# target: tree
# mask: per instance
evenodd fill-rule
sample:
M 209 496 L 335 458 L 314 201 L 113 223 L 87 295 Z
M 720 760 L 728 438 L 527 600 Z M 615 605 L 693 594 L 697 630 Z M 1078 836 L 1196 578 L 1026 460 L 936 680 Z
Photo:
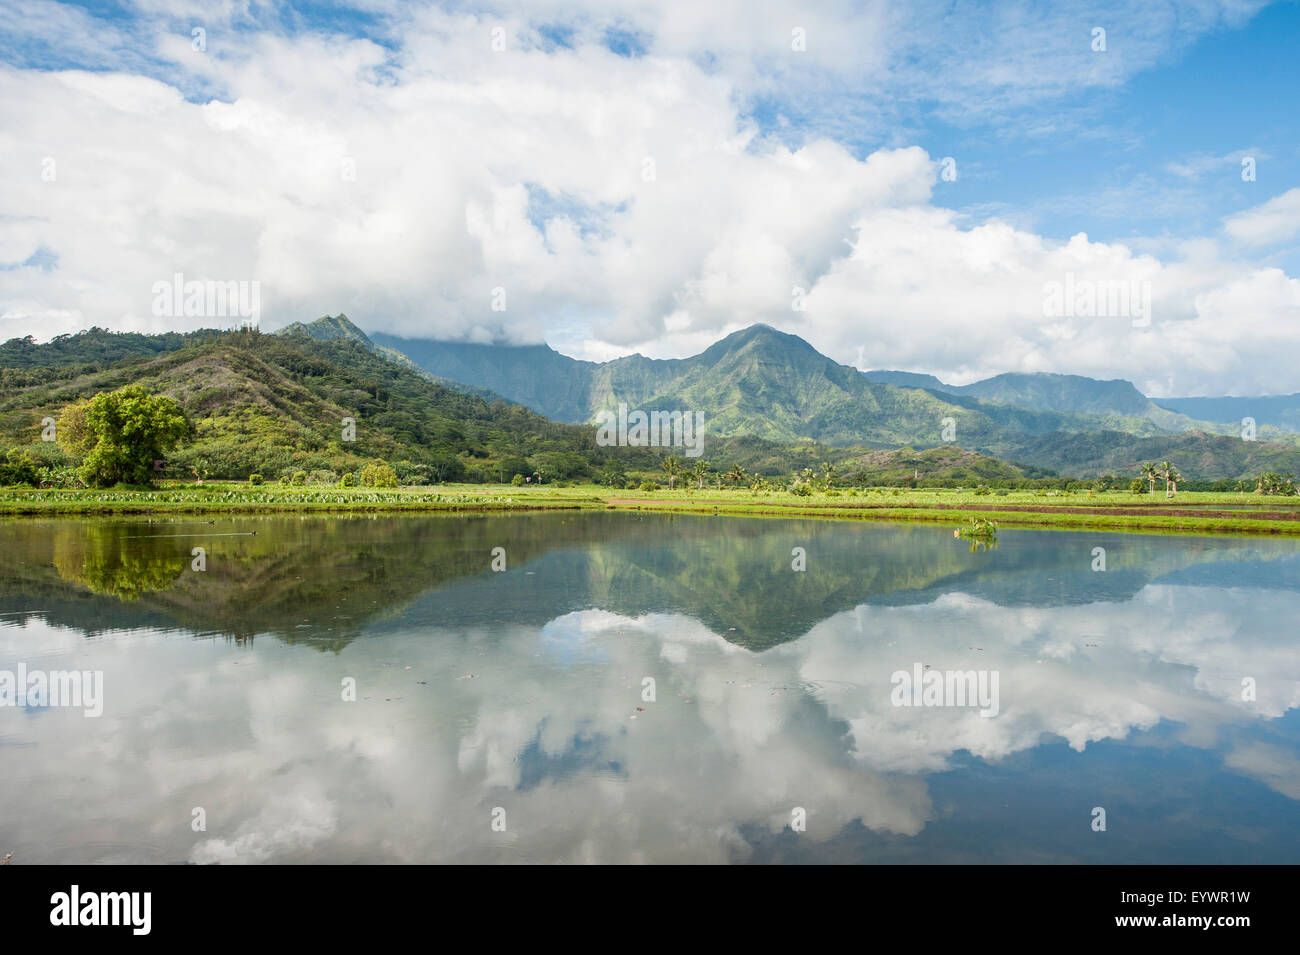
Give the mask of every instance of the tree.
M 743 483 L 746 478 L 746 470 L 739 464 L 733 464 L 724 476 L 727 481 L 737 484 Z
M 193 434 L 193 429 L 177 402 L 170 397 L 151 395 L 139 385 L 129 385 L 111 392 L 101 392 L 90 399 L 83 410 L 69 411 L 70 441 L 87 448 L 79 473 L 86 484 L 102 488 L 120 483 L 145 485 L 152 483 L 154 461 L 163 457 L 166 452 Z M 78 430 L 77 416 L 84 413 L 84 430 Z
M 677 477 L 683 470 L 681 462 L 679 458 L 675 456 L 669 455 L 660 462 L 660 466 L 667 476 L 669 481 L 670 491 L 674 486 Z
M 692 468 L 691 473 L 697 480 L 698 484 L 698 489 L 702 490 L 704 481 L 711 469 L 711 466 L 709 462 L 701 458 L 696 461 Z
M 1145 483 L 1141 477 L 1132 480 L 1129 487 L 1130 492 L 1134 494 L 1140 494 L 1144 491 Z
M 443 483 L 456 480 L 464 474 L 464 466 L 460 459 L 453 453 L 446 451 L 439 451 L 430 455 L 428 467 L 431 475 L 436 483 Z
M 1146 463 L 1141 466 L 1141 470 L 1144 476 L 1148 480 L 1150 487 L 1149 494 L 1154 494 L 1156 478 L 1158 474 L 1158 470 L 1156 465 L 1152 463 Z
M 1167 487 L 1166 496 L 1171 497 L 1176 496 L 1177 490 L 1177 483 L 1183 479 L 1176 466 L 1166 461 L 1164 464 L 1165 469 L 1164 472 Z
M 361 485 L 372 487 L 398 487 L 398 480 L 395 470 L 385 462 L 381 460 L 364 466 L 361 471 L 360 478 Z
M 1280 494 L 1288 495 L 1294 492 L 1294 476 L 1290 473 L 1266 472 L 1259 477 L 1256 492 L 1268 495 Z
M 81 400 L 65 406 L 56 422 L 56 437 L 59 444 L 76 453 L 83 456 L 91 451 L 97 440 L 96 436 L 90 429 L 86 419 L 86 413 L 90 400 Z

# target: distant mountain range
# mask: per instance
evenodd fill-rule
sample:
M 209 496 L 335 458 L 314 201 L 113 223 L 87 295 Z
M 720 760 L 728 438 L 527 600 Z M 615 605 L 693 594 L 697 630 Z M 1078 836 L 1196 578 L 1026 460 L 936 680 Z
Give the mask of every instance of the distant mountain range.
M 1238 480 L 1270 470 L 1300 472 L 1300 435 L 1283 429 L 1299 410 L 1284 399 L 1148 399 L 1129 382 L 1050 374 L 1006 374 L 958 387 L 931 376 L 898 371 L 864 371 L 832 361 L 799 337 L 762 325 L 751 326 L 686 359 L 655 360 L 636 355 L 601 363 L 571 359 L 544 345 L 472 344 L 368 335 L 344 315 L 291 324 L 272 335 L 215 331 L 145 335 L 92 329 L 39 344 L 29 337 L 0 344 L 0 446 L 26 445 L 38 437 L 40 419 L 94 392 L 133 381 L 177 398 L 198 425 L 201 440 L 176 457 L 181 461 L 206 457 L 218 475 L 238 475 L 253 469 L 340 469 L 374 456 L 413 462 L 430 473 L 494 475 L 538 466 L 555 475 L 593 475 L 614 461 L 591 425 L 601 411 L 623 404 L 647 411 L 693 410 L 703 413 L 709 460 L 744 465 L 751 473 L 785 474 L 826 461 L 846 470 L 864 469 L 877 477 L 919 475 L 989 482 L 1051 472 L 1078 477 L 1133 476 L 1141 462 L 1170 459 L 1192 480 Z M 365 445 L 339 445 L 337 425 L 345 415 L 364 423 Z M 659 449 L 617 449 L 628 467 L 657 468 Z M 1240 419 L 1248 414 L 1258 421 L 1258 441 L 1242 440 Z M 1203 411 L 1223 420 L 1192 417 Z
M 587 424 L 622 401 L 632 408 L 702 410 L 710 436 L 756 436 L 775 442 L 817 441 L 827 444 L 891 448 L 954 445 L 1030 466 L 1077 474 L 1130 473 L 1139 461 L 1168 457 L 1189 473 L 1219 480 L 1271 468 L 1294 469 L 1300 436 L 1289 428 L 1284 399 L 1148 399 L 1131 382 L 1052 374 L 1005 374 L 963 386 L 948 385 L 933 376 L 897 371 L 860 371 L 827 358 L 800 337 L 759 324 L 731 334 L 699 354 L 684 359 L 650 359 L 638 354 L 600 363 L 568 358 L 546 345 L 475 344 L 372 335 L 375 346 L 402 353 L 423 370 L 441 380 L 488 390 L 558 421 Z M 1238 409 L 1207 405 L 1218 420 L 1192 417 L 1197 401 L 1225 401 L 1257 406 L 1258 441 L 1242 441 Z M 1300 421 L 1300 401 L 1293 407 Z
M 1287 433 L 1300 433 L 1300 393 L 1280 396 L 1147 398 L 1130 382 L 1120 379 L 1102 381 L 1076 375 L 1007 373 L 962 386 L 948 385 L 931 375 L 897 371 L 867 371 L 870 380 L 902 387 L 921 388 L 1001 402 L 1061 411 L 1101 414 L 1115 413 L 1145 417 L 1171 430 L 1185 430 L 1188 419 L 1198 426 L 1211 421 L 1237 430 L 1245 417 L 1253 418 L 1257 425 L 1268 425 Z
M 1181 397 L 1153 399 L 1156 404 L 1170 411 L 1204 420 L 1239 423 L 1247 417 L 1253 418 L 1258 425 L 1269 425 L 1291 433 L 1300 433 L 1300 393 L 1279 396 L 1231 397 Z

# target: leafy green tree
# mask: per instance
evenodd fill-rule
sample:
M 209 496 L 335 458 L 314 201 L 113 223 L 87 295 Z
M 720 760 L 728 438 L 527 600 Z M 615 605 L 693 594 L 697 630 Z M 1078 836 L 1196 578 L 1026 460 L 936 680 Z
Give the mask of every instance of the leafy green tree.
M 531 474 L 534 469 L 527 460 L 521 457 L 507 457 L 496 465 L 496 474 L 499 483 L 505 484 L 511 480 L 515 474 Z
M 90 403 L 88 399 L 75 402 L 66 406 L 61 412 L 56 424 L 56 439 L 59 444 L 79 455 L 83 456 L 91 451 L 98 439 L 90 429 L 86 419 L 86 411 Z
M 454 481 L 462 477 L 465 471 L 464 465 L 455 454 L 445 451 L 433 453 L 430 457 L 428 466 L 431 475 L 436 483 L 442 483 Z
M 102 392 L 91 398 L 84 408 L 84 431 L 71 436 L 78 446 L 87 448 L 80 470 L 81 478 L 90 486 L 105 487 L 120 483 L 144 485 L 152 482 L 154 476 L 153 463 L 192 434 L 193 429 L 177 402 L 170 397 L 152 395 L 139 385 L 128 385 L 111 392 Z
M 385 462 L 379 461 L 365 466 L 361 471 L 360 482 L 363 486 L 376 487 L 398 487 L 398 480 L 395 470 Z
M 674 488 L 677 477 L 681 474 L 683 470 L 681 460 L 675 456 L 669 455 L 660 461 L 660 467 L 664 471 L 668 478 L 670 491 Z
M 1265 472 L 1258 478 L 1256 493 L 1261 493 L 1267 495 L 1289 495 L 1294 493 L 1294 476 L 1290 473 Z
M 704 481 L 711 470 L 711 464 L 703 458 L 696 460 L 691 470 L 692 476 L 696 478 L 698 483 L 698 489 L 702 490 Z

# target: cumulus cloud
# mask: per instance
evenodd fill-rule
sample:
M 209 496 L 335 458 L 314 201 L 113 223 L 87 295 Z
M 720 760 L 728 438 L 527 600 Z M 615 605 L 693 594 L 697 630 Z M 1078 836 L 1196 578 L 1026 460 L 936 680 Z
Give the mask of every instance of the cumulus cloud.
M 1294 188 L 1242 213 L 1229 217 L 1225 223 L 1225 230 L 1235 239 L 1249 245 L 1260 245 L 1286 241 L 1300 233 L 1300 188 Z
M 93 324 L 155 331 L 238 323 L 239 317 L 155 315 L 154 284 L 172 279 L 258 282 L 266 327 L 345 311 L 364 327 L 410 336 L 553 343 L 573 354 L 601 359 L 636 350 L 659 357 L 688 355 L 728 332 L 760 320 L 801 335 L 839 361 L 927 370 L 960 381 L 1012 369 L 1129 377 L 1153 394 L 1297 390 L 1284 350 L 1295 345 L 1295 279 L 1239 260 L 1204 241 L 1156 254 L 1082 236 L 1058 243 L 994 217 L 974 222 L 935 201 L 939 158 L 892 133 L 879 105 L 913 97 L 958 111 L 981 108 L 991 124 L 1017 106 L 1056 102 L 1065 91 L 1115 85 L 1208 31 L 1243 22 L 1256 4 L 1196 4 L 1181 12 L 1116 7 L 1097 15 L 1112 24 L 1106 57 L 1089 51 L 1090 21 L 1035 6 L 987 24 L 942 6 L 833 5 L 811 12 L 786 5 L 536 5 L 479 13 L 367 3 L 364 29 L 345 36 L 314 23 L 273 21 L 257 6 L 172 12 L 145 3 L 134 31 L 30 0 L 0 72 L 0 160 L 11 173 L 0 184 L 0 336 L 65 334 Z M 1127 316 L 1047 316 L 1043 288 L 1068 276 L 1090 283 L 1148 282 L 1154 307 L 1150 328 L 1135 330 Z M 1245 245 L 1278 240 L 1295 221 L 1293 192 L 1226 222 L 1226 235 Z M 33 69 L 22 54 L 46 41 L 37 13 L 48 7 L 67 21 L 70 58 L 93 69 Z M 813 104 L 823 99 L 843 116 L 861 115 L 895 145 L 861 154 Z M 773 99 L 811 118 L 787 136 L 764 130 L 754 115 Z M 207 46 L 196 51 L 189 33 L 203 19 Z M 791 49 L 793 29 L 806 31 L 807 51 Z

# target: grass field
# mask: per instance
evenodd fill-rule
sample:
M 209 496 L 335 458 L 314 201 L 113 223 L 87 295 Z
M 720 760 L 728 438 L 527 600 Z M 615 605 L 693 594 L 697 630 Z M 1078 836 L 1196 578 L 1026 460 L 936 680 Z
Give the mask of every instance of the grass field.
M 489 485 L 443 485 L 435 487 L 380 489 L 331 487 L 250 486 L 233 482 L 208 482 L 198 485 L 169 482 L 154 490 L 0 490 L 0 515 L 80 515 L 326 511 L 481 511 L 559 509 L 615 509 L 720 514 L 961 523 L 974 514 L 1004 525 L 1211 533 L 1300 534 L 1300 497 L 1268 497 L 1247 493 L 1180 492 L 1175 498 L 1124 491 L 1096 492 L 1014 491 L 979 495 L 968 489 L 854 489 L 800 496 L 781 491 L 763 492 L 736 489 L 618 490 L 593 485 L 528 487 Z

